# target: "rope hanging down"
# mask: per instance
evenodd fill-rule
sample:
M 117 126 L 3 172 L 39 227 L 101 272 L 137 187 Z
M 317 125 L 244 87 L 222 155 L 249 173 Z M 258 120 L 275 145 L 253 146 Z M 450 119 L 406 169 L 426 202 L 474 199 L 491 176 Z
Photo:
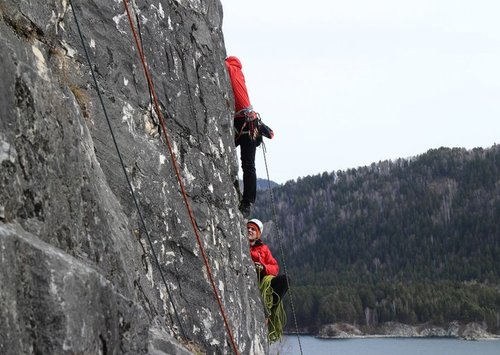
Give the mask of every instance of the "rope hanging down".
M 171 162 L 175 172 L 182 194 L 185 205 L 190 218 L 194 233 L 196 237 L 197 243 L 201 252 L 208 276 L 224 322 L 225 327 L 235 354 L 239 354 L 234 337 L 230 328 L 228 320 L 222 304 L 221 298 L 217 290 L 213 276 L 205 250 L 203 246 L 199 232 L 196 226 L 196 221 L 188 200 L 183 181 L 181 177 L 180 171 L 166 127 L 165 120 L 159 106 L 159 102 L 148 67 L 147 66 L 145 56 L 142 50 L 129 8 L 127 0 L 123 0 L 123 1 L 134 39 L 136 48 L 139 54 L 145 75 L 152 93 L 154 106 L 156 112 L 159 119 L 163 135 L 171 158 Z
M 278 225 L 276 207 L 275 203 L 274 196 L 271 186 L 270 181 L 269 171 L 266 156 L 266 152 L 265 145 L 262 143 L 264 160 L 266 170 L 268 185 L 268 189 L 270 194 L 271 202 L 273 210 L 273 218 L 278 239 L 284 272 L 288 281 L 288 275 L 285 257 L 283 246 L 282 237 Z M 300 353 L 303 355 L 303 351 L 300 338 L 294 303 L 292 289 L 288 283 L 290 301 L 294 322 Z
M 153 258 L 159 271 L 164 285 L 167 291 L 168 296 L 184 339 L 189 340 L 184 330 L 171 293 L 162 270 L 157 256 L 153 246 L 151 238 L 145 224 L 145 222 L 132 186 L 118 145 L 115 136 L 102 96 L 95 74 L 91 60 L 85 42 L 79 23 L 75 7 L 72 0 L 70 0 L 70 4 L 73 14 L 79 35 L 92 76 L 99 100 L 103 110 L 104 114 L 121 166 L 124 173 L 129 190 L 133 199 L 134 204 L 137 210 L 142 227 L 147 237 L 148 243 L 150 247 Z

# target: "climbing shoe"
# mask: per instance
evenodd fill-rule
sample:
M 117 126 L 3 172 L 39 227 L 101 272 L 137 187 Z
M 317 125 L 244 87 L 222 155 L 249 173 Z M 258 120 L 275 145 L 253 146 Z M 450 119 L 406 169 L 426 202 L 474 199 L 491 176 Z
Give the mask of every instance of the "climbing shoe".
M 244 218 L 248 218 L 251 214 L 253 205 L 252 203 L 244 200 L 242 200 L 239 206 L 239 209 L 242 214 Z

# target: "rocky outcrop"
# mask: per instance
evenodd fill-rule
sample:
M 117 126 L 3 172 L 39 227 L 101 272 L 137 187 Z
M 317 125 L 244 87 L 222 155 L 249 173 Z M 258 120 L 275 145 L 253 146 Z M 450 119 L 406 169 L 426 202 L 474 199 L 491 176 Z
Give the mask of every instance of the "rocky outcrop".
M 322 338 L 349 338 L 358 336 L 362 336 L 363 334 L 359 329 L 352 325 L 345 323 L 335 323 L 333 324 L 328 324 L 321 327 L 318 332 L 317 337 Z
M 69 2 L 65 0 L 5 0 L 0 3 L 0 269 L 0 354 L 128 353 L 181 354 L 192 352 L 229 353 L 231 348 L 183 202 L 158 125 L 122 1 L 73 1 L 119 149 L 165 279 L 164 284 L 133 201 L 90 75 Z M 143 46 L 181 170 L 186 189 L 235 340 L 241 353 L 263 353 L 267 349 L 263 314 L 237 205 L 237 196 L 232 186 L 237 167 L 232 139 L 232 98 L 224 65 L 225 49 L 221 30 L 222 10 L 219 1 L 159 1 L 137 3 L 133 10 L 140 22 Z M 172 304 L 166 286 L 171 292 Z

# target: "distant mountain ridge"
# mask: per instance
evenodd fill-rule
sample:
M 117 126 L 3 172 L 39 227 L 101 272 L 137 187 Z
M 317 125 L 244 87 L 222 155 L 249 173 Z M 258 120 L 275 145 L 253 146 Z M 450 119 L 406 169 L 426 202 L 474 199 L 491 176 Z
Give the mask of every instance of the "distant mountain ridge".
M 257 179 L 256 183 L 257 191 L 266 191 L 269 189 L 269 185 L 272 189 L 273 188 L 280 186 L 280 184 L 275 182 L 271 180 L 268 181 L 267 179 L 257 178 Z M 243 191 L 243 182 L 244 181 L 240 180 L 239 181 L 240 190 Z
M 303 325 L 314 326 L 340 321 L 371 325 L 386 321 L 396 321 L 404 323 L 463 321 L 485 321 L 494 332 L 500 330 L 500 294 L 497 288 L 500 282 L 500 146 L 496 145 L 488 149 L 477 148 L 472 150 L 443 148 L 431 150 L 414 158 L 380 162 L 363 167 L 301 178 L 273 189 L 279 225 L 284 240 L 287 265 L 297 290 L 298 313 Z M 255 214 L 265 221 L 271 219 L 272 211 L 268 196 L 261 194 L 257 198 Z M 272 227 L 267 240 L 273 250 L 278 251 Z
M 257 178 L 257 190 L 264 190 L 264 191 L 269 189 L 269 185 L 272 189 L 273 188 L 280 186 L 281 185 L 271 180 L 267 181 L 269 180 L 265 179 Z

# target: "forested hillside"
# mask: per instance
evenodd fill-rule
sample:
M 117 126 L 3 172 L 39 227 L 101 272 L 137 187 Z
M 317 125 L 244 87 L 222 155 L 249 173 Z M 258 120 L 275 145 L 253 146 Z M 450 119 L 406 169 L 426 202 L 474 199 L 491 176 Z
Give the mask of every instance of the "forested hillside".
M 303 327 L 315 327 L 322 324 L 343 321 L 365 325 L 373 325 L 387 321 L 410 323 L 432 322 L 438 324 L 453 321 L 486 321 L 490 331 L 499 332 L 500 326 L 500 146 L 496 145 L 488 149 L 471 150 L 439 148 L 414 158 L 380 162 L 369 166 L 302 178 L 273 189 L 278 222 L 283 240 L 287 264 L 292 281 L 299 323 Z M 255 214 L 264 221 L 271 221 L 273 213 L 269 194 L 262 192 L 258 197 Z M 281 257 L 274 228 L 268 228 L 267 240 L 280 262 Z

